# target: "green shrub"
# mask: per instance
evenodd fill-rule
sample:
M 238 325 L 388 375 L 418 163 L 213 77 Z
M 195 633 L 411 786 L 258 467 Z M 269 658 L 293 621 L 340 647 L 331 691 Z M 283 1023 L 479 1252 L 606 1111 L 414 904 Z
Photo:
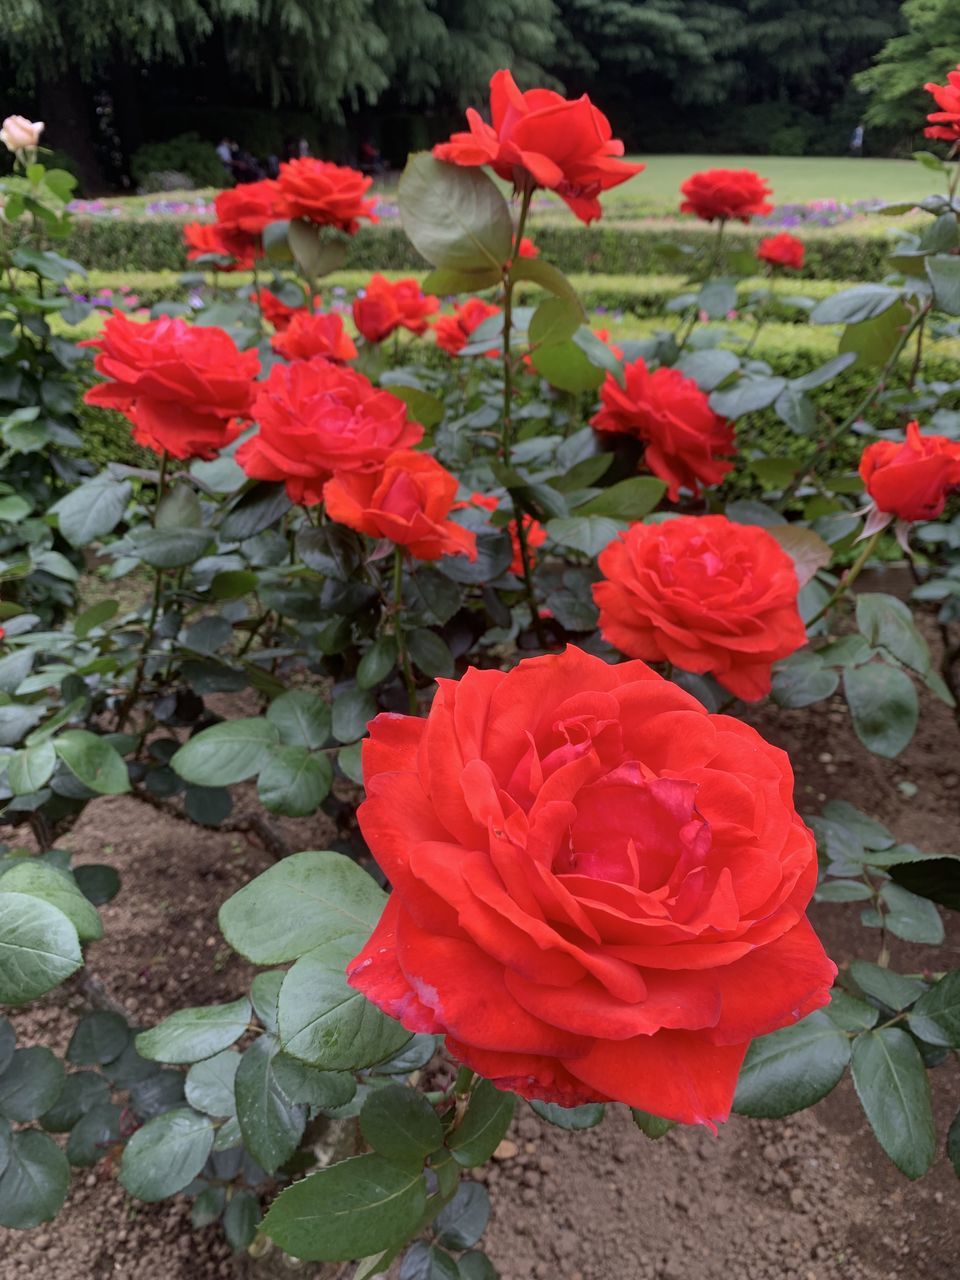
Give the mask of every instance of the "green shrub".
M 213 145 L 194 132 L 179 134 L 165 142 L 148 143 L 138 148 L 131 157 L 131 173 L 139 188 L 150 190 L 158 189 L 151 181 L 154 175 L 171 172 L 187 175 L 196 187 L 223 187 L 226 183 L 225 171 Z

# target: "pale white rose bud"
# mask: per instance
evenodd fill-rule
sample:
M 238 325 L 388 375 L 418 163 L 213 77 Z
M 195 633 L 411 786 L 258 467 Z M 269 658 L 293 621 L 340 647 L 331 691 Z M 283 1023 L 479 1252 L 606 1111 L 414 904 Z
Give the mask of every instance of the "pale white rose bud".
M 32 122 L 23 116 L 13 115 L 5 119 L 0 130 L 0 141 L 12 152 L 16 152 L 37 147 L 44 127 L 44 122 Z

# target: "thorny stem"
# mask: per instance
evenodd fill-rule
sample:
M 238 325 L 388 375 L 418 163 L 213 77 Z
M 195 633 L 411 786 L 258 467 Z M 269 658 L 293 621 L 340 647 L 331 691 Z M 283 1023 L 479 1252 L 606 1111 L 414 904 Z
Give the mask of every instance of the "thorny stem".
M 837 586 L 824 604 L 807 623 L 808 629 L 823 618 L 849 590 L 853 583 L 859 575 L 876 545 L 883 530 L 876 531 L 871 537 L 867 539 L 861 551 L 852 565 L 842 576 Z

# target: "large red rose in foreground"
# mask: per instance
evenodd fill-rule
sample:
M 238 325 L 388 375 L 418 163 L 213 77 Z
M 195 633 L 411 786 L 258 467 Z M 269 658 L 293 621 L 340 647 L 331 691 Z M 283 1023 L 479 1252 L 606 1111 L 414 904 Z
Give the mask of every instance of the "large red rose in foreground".
M 729 691 L 746 700 L 756 700 L 770 693 L 772 663 L 796 651 L 806 643 L 806 629 L 797 609 L 798 581 L 792 560 L 771 534 L 761 527 L 735 524 L 722 515 L 681 517 L 656 524 L 635 524 L 602 551 L 598 563 L 605 580 L 593 585 L 593 595 L 600 612 L 599 625 L 605 640 L 630 657 L 669 662 L 686 671 L 713 674 Z
M 490 83 L 491 126 L 472 107 L 466 112 L 470 131 L 454 133 L 448 142 L 435 146 L 433 155 L 446 162 L 467 166 L 490 165 L 500 177 L 523 187 L 524 181 L 556 192 L 580 220 L 589 222 L 602 216 L 598 194 L 620 184 L 646 168 L 643 164 L 623 162 L 624 143 L 612 137 L 612 129 L 605 115 L 585 95 L 571 102 L 552 90 L 538 89 L 521 92 L 508 69 L 495 72 Z
M 714 1125 L 727 1118 L 747 1043 L 825 1004 L 835 969 L 803 914 L 818 878 L 814 840 L 794 809 L 792 772 L 786 755 L 740 721 L 715 714 L 640 662 L 612 666 L 571 647 L 565 653 L 524 660 L 510 672 L 472 669 L 458 682 L 443 680 L 426 719 L 383 713 L 373 721 L 362 754 L 368 800 L 359 809 L 360 828 L 394 891 L 365 950 L 348 966 L 349 983 L 412 1031 L 446 1034 L 449 1052 L 502 1088 L 563 1105 L 614 1099 L 679 1122 Z
M 929 123 L 924 132 L 927 137 L 944 140 L 954 143 L 960 142 L 960 66 L 947 74 L 947 84 L 943 86 L 929 82 L 924 85 L 925 90 L 933 95 L 939 110 L 928 114 L 927 119 Z
M 702 486 L 717 485 L 733 467 L 727 458 L 734 450 L 734 433 L 731 424 L 711 410 L 707 397 L 694 381 L 675 368 L 662 367 L 651 372 L 642 358 L 624 366 L 625 387 L 609 372 L 601 388 L 601 409 L 589 420 L 597 431 L 634 435 L 647 443 L 644 460 L 649 469 L 668 484 L 668 496 L 675 501 L 682 486 L 698 494 Z
M 240 352 L 227 332 L 212 326 L 189 325 L 181 318 L 162 317 L 150 322 L 133 322 L 120 313 L 113 313 L 98 336 L 79 344 L 97 349 L 93 367 L 107 380 L 86 391 L 85 403 L 120 410 L 133 425 L 133 439 L 158 453 L 167 452 L 175 458 L 211 458 L 240 432 L 238 419 L 249 418 L 254 385 L 260 366 L 257 352 Z
M 907 425 L 905 442 L 879 441 L 867 446 L 861 457 L 859 471 L 867 492 L 877 509 L 905 521 L 934 520 L 942 514 L 949 493 L 960 486 L 960 444 L 941 435 L 923 435 L 916 420 Z
M 351 168 L 305 156 L 280 165 L 278 183 L 283 217 L 304 219 L 319 225 L 331 225 L 349 234 L 357 232 L 361 218 L 374 222 L 379 221 L 374 211 L 376 200 L 363 198 L 374 180 Z
M 356 345 L 345 330 L 343 318 L 338 314 L 313 312 L 306 309 L 296 311 L 272 338 L 271 343 L 272 349 L 288 360 L 310 360 L 317 357 L 339 361 L 351 360 L 358 355 Z
M 681 212 L 688 212 L 708 221 L 720 219 L 739 219 L 746 222 L 753 216 L 765 216 L 775 208 L 767 198 L 772 194 L 765 180 L 752 170 L 714 169 L 693 174 L 680 186 L 684 199 L 680 207 Z
M 259 432 L 239 446 L 237 460 L 251 478 L 285 482 L 291 501 L 311 505 L 321 502 L 323 486 L 335 470 L 377 470 L 392 452 L 419 443 L 424 429 L 408 418 L 405 403 L 387 391 L 374 387 L 364 375 L 322 359 L 288 365 L 276 363 L 258 387 L 251 414 L 259 424 Z

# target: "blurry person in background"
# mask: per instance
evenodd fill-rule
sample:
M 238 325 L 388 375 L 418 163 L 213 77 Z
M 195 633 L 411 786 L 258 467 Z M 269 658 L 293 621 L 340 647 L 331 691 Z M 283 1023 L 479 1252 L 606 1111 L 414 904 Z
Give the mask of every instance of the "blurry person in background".
M 862 122 L 857 124 L 852 133 L 850 139 L 850 154 L 857 157 L 863 157 L 864 137 L 864 126 Z

